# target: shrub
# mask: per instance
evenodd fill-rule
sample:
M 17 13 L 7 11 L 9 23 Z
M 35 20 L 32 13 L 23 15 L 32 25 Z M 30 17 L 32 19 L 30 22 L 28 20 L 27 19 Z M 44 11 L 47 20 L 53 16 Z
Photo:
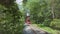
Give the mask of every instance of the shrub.
M 10 6 L 10 8 L 5 7 L 4 5 L 0 5 L 0 34 L 22 34 L 23 25 L 22 24 L 23 22 L 21 20 L 21 16 L 20 18 L 21 14 L 19 10 L 18 12 L 17 6 L 15 4 L 12 6 Z
M 56 29 L 60 29 L 60 19 L 54 19 L 51 23 L 50 25 L 51 27 Z
M 43 23 L 45 26 L 50 26 L 51 19 L 45 19 Z

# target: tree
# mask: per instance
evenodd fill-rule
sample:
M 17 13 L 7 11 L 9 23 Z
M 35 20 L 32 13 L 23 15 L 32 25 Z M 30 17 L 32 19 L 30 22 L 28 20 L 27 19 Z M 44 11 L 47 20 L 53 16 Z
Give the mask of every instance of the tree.
M 55 7 L 54 9 L 55 5 L 54 0 L 51 0 L 51 6 L 52 12 L 51 10 L 52 16 L 53 20 L 55 17 L 54 13 Z
M 49 19 L 50 19 L 51 14 L 50 10 L 49 6 L 50 8 L 49 4 L 50 6 L 49 2 L 46 1 L 48 0 L 36 0 L 38 1 L 34 0 L 28 0 L 26 4 L 26 8 L 27 6 L 30 10 L 31 16 L 31 20 L 34 21 L 36 22 L 34 23 L 40 23 L 44 22 L 46 18 Z
M 51 9 L 52 17 L 53 19 L 58 18 L 59 18 L 60 13 L 59 15 L 60 12 L 59 11 L 60 6 L 59 8 L 59 3 L 60 1 L 58 0 L 51 0 L 51 7 L 52 11 Z

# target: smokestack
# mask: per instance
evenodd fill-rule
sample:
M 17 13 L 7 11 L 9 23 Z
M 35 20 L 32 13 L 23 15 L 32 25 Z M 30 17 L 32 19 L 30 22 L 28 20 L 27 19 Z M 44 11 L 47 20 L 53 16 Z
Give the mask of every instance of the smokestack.
M 26 16 L 25 23 L 27 24 L 31 24 L 30 19 L 30 12 L 27 8 L 26 12 Z

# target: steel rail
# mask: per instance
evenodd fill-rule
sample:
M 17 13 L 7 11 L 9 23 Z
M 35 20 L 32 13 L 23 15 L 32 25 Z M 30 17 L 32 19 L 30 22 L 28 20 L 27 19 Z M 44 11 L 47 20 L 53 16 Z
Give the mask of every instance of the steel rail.
M 31 30 L 35 33 L 33 34 L 37 34 L 35 30 L 30 26 Z

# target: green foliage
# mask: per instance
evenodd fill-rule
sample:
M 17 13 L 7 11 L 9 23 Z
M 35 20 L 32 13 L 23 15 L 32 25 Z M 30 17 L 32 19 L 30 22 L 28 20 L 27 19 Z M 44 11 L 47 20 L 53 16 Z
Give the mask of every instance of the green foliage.
M 8 7 L 12 5 L 13 5 L 15 0 L 0 0 L 0 4 L 4 5 L 4 6 Z
M 2 5 L 2 3 L 0 3 L 0 34 L 22 34 L 22 29 L 23 29 L 23 22 L 21 20 L 22 13 L 19 10 L 16 3 L 15 3 L 14 4 L 12 3 L 9 7 L 8 5 L 6 6 L 6 4 L 4 5 L 4 4 Z M 13 4 L 13 5 L 12 4 Z
M 60 16 L 60 0 L 56 0 L 55 3 L 55 18 L 58 18 L 59 20 Z
M 50 19 L 45 19 L 43 23 L 43 25 L 48 26 L 50 26 L 50 24 L 52 20 Z
M 60 19 L 54 19 L 51 23 L 50 25 L 51 27 L 56 29 L 60 29 Z
M 52 19 L 51 18 L 50 16 L 51 16 L 50 3 L 49 4 L 48 0 L 36 0 L 38 1 L 34 0 L 28 0 L 25 7 L 29 8 L 30 10 L 31 17 L 31 21 L 35 22 L 36 23 L 40 23 L 44 22 L 46 18 L 48 19 Z
M 47 27 L 42 24 L 37 24 L 40 28 L 41 29 L 45 31 L 50 33 L 51 34 L 60 34 L 60 30 L 53 29 L 49 27 Z
M 31 21 L 35 23 L 41 23 L 47 26 L 50 26 L 51 21 L 53 20 L 52 17 L 52 10 L 54 13 L 55 18 L 60 18 L 60 2 L 59 4 L 60 0 L 55 0 L 52 2 L 52 0 L 28 0 L 25 5 L 26 8 L 30 9 L 30 14 L 31 14 L 30 18 L 31 16 Z M 52 9 L 51 5 L 52 7 L 52 3 L 54 4 L 53 9 L 54 7 L 53 11 Z M 55 23 L 51 23 L 53 24 Z M 56 22 L 57 24 L 57 21 Z M 59 23 L 58 22 L 58 24 L 59 24 Z M 53 26 L 54 25 L 52 25 L 52 26 Z M 59 27 L 59 26 L 58 25 L 58 27 Z

